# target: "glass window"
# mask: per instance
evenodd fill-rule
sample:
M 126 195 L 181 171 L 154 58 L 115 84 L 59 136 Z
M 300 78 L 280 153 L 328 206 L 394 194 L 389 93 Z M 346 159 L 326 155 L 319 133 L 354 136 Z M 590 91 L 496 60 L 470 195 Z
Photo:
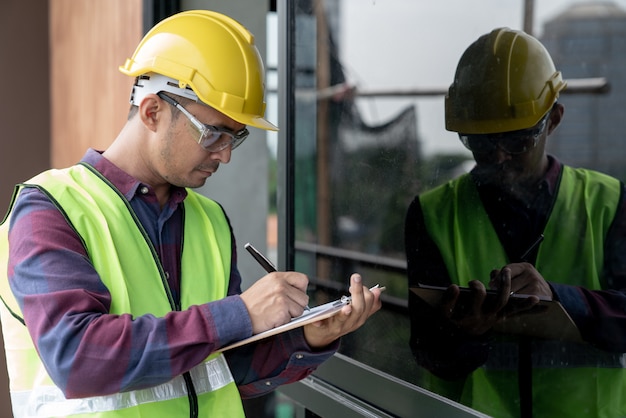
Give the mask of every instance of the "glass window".
M 385 285 L 384 306 L 363 328 L 342 340 L 341 353 L 407 381 L 437 391 L 425 369 L 418 364 L 409 346 L 410 330 L 407 271 L 404 236 L 406 211 L 415 197 L 469 171 L 476 165 L 472 153 L 462 145 L 456 132 L 447 131 L 444 122 L 444 97 L 455 76 L 456 67 L 465 49 L 480 36 L 500 26 L 523 30 L 524 18 L 532 17 L 529 31 L 544 44 L 569 85 L 558 100 L 566 109 L 561 125 L 546 141 L 546 151 L 567 165 L 597 170 L 626 180 L 626 148 L 621 137 L 625 127 L 626 75 L 622 70 L 626 62 L 626 2 L 580 4 L 574 1 L 512 1 L 490 0 L 477 3 L 458 0 L 443 2 L 336 0 L 325 1 L 297 0 L 287 3 L 290 10 L 290 56 L 286 76 L 292 102 L 284 107 L 292 128 L 279 134 L 277 147 L 287 147 L 290 153 L 293 196 L 290 209 L 293 220 L 292 267 L 308 274 L 313 284 L 311 306 L 346 295 L 350 273 L 360 272 L 368 286 Z M 440 393 L 454 398 L 453 393 L 442 389 Z

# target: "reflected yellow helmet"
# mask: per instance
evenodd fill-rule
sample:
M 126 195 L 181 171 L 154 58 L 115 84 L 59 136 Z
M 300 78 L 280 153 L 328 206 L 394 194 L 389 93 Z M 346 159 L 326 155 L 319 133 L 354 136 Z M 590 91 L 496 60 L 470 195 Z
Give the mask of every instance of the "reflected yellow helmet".
M 229 17 L 215 12 L 203 10 L 194 10 L 178 13 L 158 23 L 145 35 L 133 54 L 119 70 L 123 73 L 137 78 L 131 97 L 131 103 L 138 104 L 146 94 L 167 91 L 203 102 L 240 123 L 267 130 L 278 130 L 275 126 L 264 118 L 265 109 L 264 94 L 264 68 L 252 34 L 241 24 Z
M 534 127 L 550 109 L 566 85 L 544 46 L 535 38 L 521 31 L 512 30 L 508 28 L 499 28 L 481 37 L 468 47 L 458 63 L 454 80 L 445 98 L 445 121 L 447 130 L 469 134 L 479 134 L 507 132 Z

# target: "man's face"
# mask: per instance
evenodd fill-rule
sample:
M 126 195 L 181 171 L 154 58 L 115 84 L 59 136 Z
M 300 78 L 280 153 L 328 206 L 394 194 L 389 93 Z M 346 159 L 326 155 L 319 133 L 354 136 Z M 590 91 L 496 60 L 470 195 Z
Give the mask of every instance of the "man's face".
M 522 186 L 528 184 L 532 184 L 543 175 L 543 167 L 545 143 L 545 134 L 539 139 L 537 146 L 524 153 L 518 154 L 511 154 L 498 148 L 491 152 L 487 153 L 473 153 L 476 162 L 476 166 L 472 173 L 482 184 L 490 184 L 505 189 L 509 189 L 516 186 Z
M 550 123 L 549 114 L 532 128 L 507 133 L 476 135 L 461 135 L 462 142 L 472 150 L 476 165 L 472 172 L 476 180 L 483 184 L 489 184 L 507 190 L 511 190 L 533 184 L 542 176 L 545 169 L 545 145 Z
M 207 151 L 198 144 L 199 133 L 186 116 L 180 112 L 172 122 L 163 140 L 160 148 L 159 169 L 162 177 L 169 183 L 177 186 L 194 188 L 202 186 L 210 176 L 218 170 L 220 164 L 226 164 L 231 160 L 231 147 L 215 152 Z M 234 132 L 241 130 L 244 126 L 212 108 L 201 104 L 193 103 L 184 107 L 200 121 L 205 124 L 227 129 Z

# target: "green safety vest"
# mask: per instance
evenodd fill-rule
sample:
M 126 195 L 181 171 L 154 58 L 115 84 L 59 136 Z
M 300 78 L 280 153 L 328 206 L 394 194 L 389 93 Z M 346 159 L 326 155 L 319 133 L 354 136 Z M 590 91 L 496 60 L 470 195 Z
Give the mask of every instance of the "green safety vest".
M 605 238 L 615 215 L 620 196 L 620 184 L 618 180 L 597 172 L 566 167 L 563 170 L 556 201 L 544 231 L 545 238 L 539 249 L 535 266 L 547 280 L 596 290 L 607 288 L 602 278 Z M 576 416 L 613 417 L 626 415 L 625 356 L 595 349 L 589 345 L 561 341 L 533 340 L 532 399 L 534 417 Z M 419 196 L 424 215 L 426 229 L 439 249 L 452 282 L 465 287 L 474 278 L 488 284 L 491 269 L 498 269 L 510 262 L 485 211 L 471 177 L 466 174 Z M 472 373 L 461 389 L 460 401 L 475 409 L 497 417 L 519 417 L 519 390 L 517 378 L 517 344 L 515 338 L 503 336 L 493 344 L 487 363 Z M 432 391 L 447 390 L 454 385 L 431 376 Z
M 157 253 L 124 196 L 92 167 L 81 164 L 63 170 L 50 170 L 17 187 L 11 207 L 22 188 L 35 187 L 44 192 L 59 209 L 83 241 L 90 260 L 111 294 L 110 314 L 130 314 L 136 317 L 146 314 L 162 317 L 176 309 Z M 9 214 L 0 227 L 0 264 L 5 266 L 0 276 L 1 314 L 14 417 L 121 417 L 125 418 L 189 416 L 189 403 L 184 377 L 179 376 L 168 382 L 155 387 L 110 395 L 78 399 L 66 399 L 50 378 L 37 354 L 33 343 L 23 322 L 22 312 L 9 288 L 7 274 Z M 230 228 L 221 207 L 213 201 L 189 190 L 184 205 L 185 212 L 181 274 L 181 310 L 226 297 L 230 272 L 231 250 Z M 223 354 L 214 354 L 188 372 L 192 379 L 201 417 L 243 417 L 244 413 L 238 390 Z

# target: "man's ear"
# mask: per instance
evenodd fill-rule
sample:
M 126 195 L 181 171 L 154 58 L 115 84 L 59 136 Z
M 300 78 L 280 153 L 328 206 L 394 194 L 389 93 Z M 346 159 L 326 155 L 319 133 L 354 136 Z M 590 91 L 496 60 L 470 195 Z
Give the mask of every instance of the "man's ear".
M 158 124 L 161 119 L 166 106 L 166 103 L 155 94 L 147 94 L 142 100 L 138 107 L 138 115 L 144 125 L 151 131 L 156 131 Z
M 564 106 L 560 103 L 557 102 L 553 107 L 550 114 L 549 119 L 548 135 L 550 135 L 560 124 L 564 114 Z

